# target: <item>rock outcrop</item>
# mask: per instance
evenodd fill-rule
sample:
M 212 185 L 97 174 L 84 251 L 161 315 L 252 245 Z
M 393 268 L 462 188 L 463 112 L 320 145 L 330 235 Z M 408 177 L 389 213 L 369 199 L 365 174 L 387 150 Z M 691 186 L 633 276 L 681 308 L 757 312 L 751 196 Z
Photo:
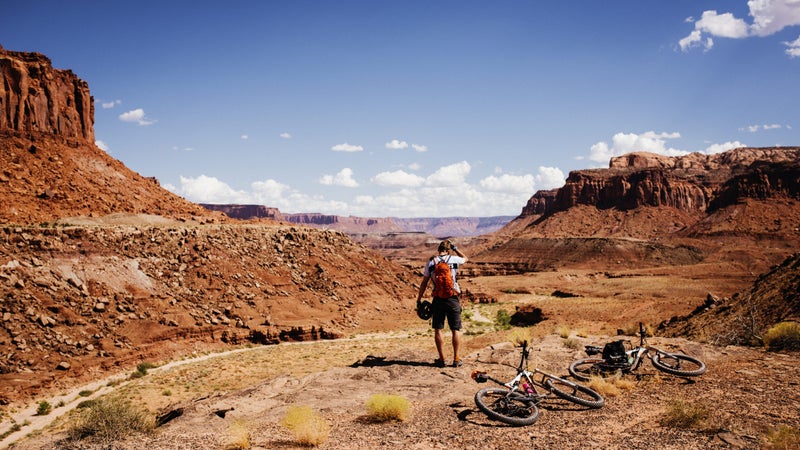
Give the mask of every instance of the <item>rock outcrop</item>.
M 207 209 L 221 212 L 231 218 L 244 220 L 253 219 L 269 219 L 278 221 L 282 220 L 283 215 L 278 209 L 259 205 L 248 204 L 244 205 L 234 204 L 212 204 L 200 203 L 200 205 Z
M 721 345 L 763 345 L 763 335 L 773 324 L 783 321 L 800 321 L 800 254 L 795 253 L 757 278 L 752 287 L 735 294 L 730 298 L 718 299 L 710 295 L 706 302 L 687 317 L 674 317 L 660 325 L 664 335 L 685 337 Z
M 25 133 L 30 132 L 40 132 L 70 138 L 79 138 L 94 143 L 94 103 L 86 82 L 78 78 L 72 71 L 53 69 L 50 59 L 40 53 L 10 51 L 0 48 L 0 130 L 11 130 Z
M 611 159 L 609 168 L 572 171 L 563 188 L 535 193 L 523 209 L 522 214 L 497 233 L 472 260 L 479 273 L 520 272 L 586 264 L 597 267 L 610 264 L 620 267 L 647 267 L 731 261 L 735 260 L 755 274 L 786 257 L 787 252 L 800 246 L 800 147 L 777 148 L 741 148 L 711 155 L 696 153 L 678 157 L 670 157 L 647 153 L 634 153 Z
M 105 215 L 116 213 L 157 214 L 170 217 L 224 219 L 223 214 L 215 214 L 161 188 L 157 180 L 141 176 L 95 146 L 93 120 L 94 107 L 87 83 L 68 70 L 53 69 L 50 59 L 38 53 L 8 51 L 0 48 L 0 159 L 0 223 L 22 224 L 48 222 L 72 216 Z
M 800 171 L 800 148 L 742 148 L 711 155 L 695 153 L 680 157 L 670 157 L 646 153 L 634 153 L 610 159 L 609 169 L 578 170 L 570 173 L 563 187 L 555 191 L 537 192 L 523 209 L 522 215 L 548 215 L 580 205 L 587 205 L 602 209 L 632 210 L 641 207 L 668 207 L 691 213 L 702 212 L 734 203 L 745 197 L 760 198 L 779 196 L 797 197 Z

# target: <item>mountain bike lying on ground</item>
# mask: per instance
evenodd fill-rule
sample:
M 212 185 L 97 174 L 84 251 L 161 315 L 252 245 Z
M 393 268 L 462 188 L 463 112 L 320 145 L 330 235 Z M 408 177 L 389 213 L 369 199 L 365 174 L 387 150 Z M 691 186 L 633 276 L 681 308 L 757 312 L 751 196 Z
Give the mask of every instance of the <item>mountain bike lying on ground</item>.
M 538 403 L 552 394 L 574 403 L 591 408 L 599 408 L 603 406 L 604 400 L 600 394 L 585 386 L 560 378 L 537 369 L 531 371 L 527 370 L 529 353 L 526 340 L 522 345 L 522 355 L 520 363 L 516 368 L 517 374 L 511 381 L 506 382 L 496 379 L 481 371 L 474 371 L 471 376 L 476 382 L 481 383 L 492 381 L 503 387 L 481 389 L 475 395 L 474 400 L 479 409 L 490 418 L 509 424 L 519 426 L 529 425 L 535 422 L 539 416 Z
M 641 322 L 639 328 L 640 344 L 634 347 L 629 340 L 619 340 L 607 343 L 603 348 L 595 346 L 585 346 L 586 352 L 591 357 L 573 361 L 569 367 L 569 373 L 578 380 L 588 381 L 592 375 L 607 376 L 620 373 L 625 374 L 632 373 L 638 369 L 645 357 L 649 358 L 655 368 L 669 374 L 685 377 L 701 376 L 706 370 L 706 365 L 698 359 L 684 354 L 672 353 L 647 345 L 646 340 L 646 332 Z

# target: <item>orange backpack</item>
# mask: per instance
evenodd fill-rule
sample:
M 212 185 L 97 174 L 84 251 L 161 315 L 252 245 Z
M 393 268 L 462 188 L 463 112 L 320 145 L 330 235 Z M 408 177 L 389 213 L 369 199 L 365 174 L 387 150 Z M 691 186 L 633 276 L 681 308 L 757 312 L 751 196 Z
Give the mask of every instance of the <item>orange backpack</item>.
M 447 261 L 439 256 L 439 261 L 435 263 L 432 273 L 432 279 L 434 284 L 433 289 L 433 296 L 435 297 L 447 299 L 458 295 L 458 291 L 455 289 L 454 282 L 449 263 L 449 255 Z

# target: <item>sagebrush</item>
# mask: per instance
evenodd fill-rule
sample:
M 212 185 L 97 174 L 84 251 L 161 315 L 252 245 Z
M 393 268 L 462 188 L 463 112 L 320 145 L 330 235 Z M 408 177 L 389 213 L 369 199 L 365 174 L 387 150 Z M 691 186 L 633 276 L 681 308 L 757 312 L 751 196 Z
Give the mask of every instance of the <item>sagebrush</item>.
M 118 397 L 89 400 L 81 411 L 80 417 L 70 430 L 71 436 L 76 439 L 82 439 L 88 437 L 93 437 L 103 442 L 113 442 L 135 433 L 144 433 L 152 431 L 155 426 L 155 416 L 144 408 L 136 405 L 125 399 Z
M 377 422 L 382 422 L 394 420 L 399 421 L 405 421 L 408 417 L 410 409 L 410 404 L 406 398 L 397 395 L 383 394 L 374 394 L 366 401 L 366 407 L 370 419 Z
M 800 324 L 793 322 L 780 322 L 767 330 L 763 337 L 763 341 L 768 350 L 774 351 L 789 350 L 800 350 Z
M 310 446 L 317 446 L 325 442 L 329 435 L 331 425 L 309 406 L 301 405 L 289 407 L 280 423 L 292 433 L 299 444 Z

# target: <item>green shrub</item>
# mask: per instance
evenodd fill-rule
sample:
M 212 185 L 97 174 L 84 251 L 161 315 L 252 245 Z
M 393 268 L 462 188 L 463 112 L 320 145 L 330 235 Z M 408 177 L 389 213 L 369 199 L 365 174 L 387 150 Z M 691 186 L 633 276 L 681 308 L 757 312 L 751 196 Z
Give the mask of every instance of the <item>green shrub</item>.
M 22 429 L 22 425 L 18 423 L 14 423 L 7 431 L 1 434 L 0 435 L 0 440 L 4 439 L 10 435 Z
M 135 433 L 151 432 L 155 426 L 154 416 L 144 408 L 135 406 L 130 401 L 117 397 L 86 401 L 78 421 L 71 427 L 70 432 L 73 438 L 78 439 L 89 437 L 94 437 L 103 442 L 113 442 Z
M 511 323 L 511 317 L 507 311 L 501 309 L 497 311 L 495 320 L 497 328 L 506 330 L 511 328 L 510 321 Z
M 406 398 L 397 395 L 381 394 L 374 394 L 366 401 L 366 407 L 370 419 L 376 422 L 382 422 L 394 420 L 399 421 L 406 421 L 410 410 L 410 404 Z
M 309 406 L 291 406 L 286 412 L 280 424 L 292 432 L 297 442 L 301 445 L 314 446 L 318 446 L 327 440 L 330 430 L 330 425 Z
M 136 371 L 131 374 L 131 378 L 141 378 L 147 375 L 149 369 L 157 367 L 155 364 L 147 362 L 143 362 L 137 365 Z
M 46 401 L 41 401 L 38 405 L 36 414 L 40 416 L 48 415 L 52 410 L 52 406 Z
M 800 350 L 800 324 L 793 322 L 780 322 L 772 327 L 765 333 L 763 339 L 765 345 L 769 351 L 791 350 Z
M 76 404 L 76 409 L 80 409 L 89 408 L 93 406 L 97 403 L 97 400 L 93 399 L 89 399 L 91 400 L 86 400 L 79 402 L 77 406 Z

